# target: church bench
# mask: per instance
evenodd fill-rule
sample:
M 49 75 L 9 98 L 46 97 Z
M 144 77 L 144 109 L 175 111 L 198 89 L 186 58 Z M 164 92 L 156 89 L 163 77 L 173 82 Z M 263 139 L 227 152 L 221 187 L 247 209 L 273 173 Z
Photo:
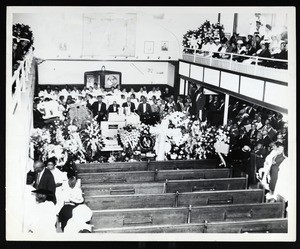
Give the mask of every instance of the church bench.
M 232 174 L 232 170 L 228 168 L 223 168 L 221 169 L 202 169 L 180 170 L 167 170 L 145 171 L 140 171 L 118 172 L 92 173 L 79 173 L 78 176 L 81 180 L 81 184 L 102 183 L 109 183 L 142 182 L 150 182 L 165 181 L 166 179 L 171 180 L 197 179 L 223 178 L 229 178 Z
M 142 161 L 140 162 L 125 162 L 105 163 L 92 163 L 80 164 L 76 164 L 76 168 L 79 174 L 80 173 L 89 173 L 104 172 L 108 172 L 129 171 L 144 171 L 148 170 L 148 162 L 146 161 Z
M 194 206 L 204 206 L 211 205 L 253 203 L 262 203 L 264 199 L 264 189 L 246 189 L 244 190 L 209 191 L 185 193 L 181 193 L 147 194 L 125 195 L 107 195 L 91 196 L 85 197 L 86 204 L 93 210 L 121 209 L 130 208 L 144 208 L 167 207 L 182 207 L 191 205 Z
M 246 221 L 222 222 L 204 223 L 200 223 L 172 225 L 166 225 L 144 226 L 127 227 L 117 228 L 106 228 L 94 229 L 93 232 L 98 233 L 287 233 L 288 220 L 285 218 L 280 218 L 276 219 L 262 219 Z
M 78 173 L 86 173 L 107 172 L 130 171 L 145 171 L 149 170 L 151 171 L 169 169 L 202 169 L 217 168 L 217 160 L 213 159 L 204 159 L 202 160 L 183 160 L 161 161 L 155 161 L 125 162 L 103 163 L 96 163 L 76 164 L 76 166 Z
M 96 228 L 108 228 L 132 226 L 161 225 L 181 224 L 194 223 L 199 223 L 221 221 L 225 222 L 230 221 L 276 218 L 284 218 L 284 203 L 280 202 L 275 203 L 242 204 L 220 205 L 196 207 L 159 208 L 130 209 L 106 210 L 97 210 L 93 211 L 92 225 Z
M 238 178 L 223 178 L 211 179 L 189 180 L 167 180 L 163 183 L 152 182 L 136 183 L 128 183 L 106 184 L 100 184 L 96 185 L 90 184 L 84 184 L 83 186 L 84 196 L 101 195 L 108 195 L 149 194 L 174 193 L 178 191 L 179 192 L 209 191 L 214 190 L 225 190 L 242 189 L 246 189 L 247 183 L 247 178 L 243 177 Z
M 179 169 L 213 169 L 217 167 L 217 163 L 218 161 L 214 159 L 203 159 L 201 160 L 179 160 L 159 161 L 150 161 L 149 164 L 149 170 L 157 170 L 155 169 L 161 170 L 166 169 L 164 170 Z

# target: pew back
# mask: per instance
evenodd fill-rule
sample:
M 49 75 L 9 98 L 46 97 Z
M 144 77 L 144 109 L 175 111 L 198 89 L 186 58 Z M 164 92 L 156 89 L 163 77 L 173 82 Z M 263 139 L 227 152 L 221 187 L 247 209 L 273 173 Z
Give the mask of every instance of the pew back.
M 101 195 L 113 195 L 146 194 L 158 194 L 167 193 L 186 192 L 204 191 L 219 190 L 227 190 L 242 189 L 246 189 L 247 182 L 247 178 L 217 178 L 215 179 L 187 180 L 172 180 L 164 182 L 156 182 L 134 183 L 127 183 L 105 184 L 96 185 L 90 184 L 84 184 L 83 186 L 84 196 Z
M 247 220 L 273 218 L 284 218 L 284 208 L 283 203 L 278 202 L 276 203 L 241 204 L 223 205 L 218 205 L 198 207 L 159 208 L 130 209 L 114 210 L 97 210 L 93 212 L 93 216 L 92 223 L 95 228 L 107 228 L 145 225 L 167 225 L 176 224 L 197 223 L 221 221 L 230 221 Z
M 89 207 L 93 210 L 122 209 L 129 208 L 143 208 L 166 207 L 194 206 L 200 206 L 224 204 L 255 203 L 262 203 L 264 198 L 264 191 L 260 189 L 247 189 L 245 190 L 212 191 L 195 192 L 191 193 L 174 193 L 157 194 L 117 195 L 113 195 L 89 196 L 85 198 L 85 201 Z
M 167 170 L 145 171 L 139 171 L 117 172 L 93 173 L 79 173 L 78 176 L 81 180 L 81 184 L 88 184 L 95 183 L 99 184 L 104 183 L 114 183 L 137 182 L 146 182 L 165 181 L 166 179 L 171 180 L 197 179 L 225 178 L 229 178 L 232 174 L 232 170 L 228 168 L 221 169 L 205 169 L 183 170 Z
M 217 160 L 213 159 L 203 159 L 201 160 L 185 160 L 163 161 L 152 161 L 146 162 L 148 161 L 132 162 L 118 162 L 110 163 L 78 164 L 76 166 L 78 173 L 86 173 L 107 172 L 130 171 L 148 171 L 146 170 L 155 171 L 156 169 L 160 170 L 177 169 L 211 169 L 217 167 Z
M 277 219 L 267 219 L 244 221 L 226 222 L 204 223 L 187 224 L 173 225 L 167 225 L 145 226 L 128 227 L 118 228 L 103 229 L 103 228 L 94 230 L 95 233 L 287 233 L 287 218 L 279 218 Z

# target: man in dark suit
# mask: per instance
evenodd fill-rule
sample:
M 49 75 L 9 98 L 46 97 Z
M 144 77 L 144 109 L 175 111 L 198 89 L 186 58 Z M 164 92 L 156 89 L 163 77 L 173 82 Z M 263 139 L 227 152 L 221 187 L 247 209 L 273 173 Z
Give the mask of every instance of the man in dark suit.
M 147 124 L 149 120 L 152 113 L 150 104 L 146 102 L 146 98 L 143 96 L 141 97 L 142 103 L 140 103 L 137 109 L 137 112 L 140 117 L 141 122 Z
M 196 92 L 195 95 L 195 101 L 193 102 L 195 106 L 195 109 L 194 109 L 196 113 L 195 113 L 197 117 L 202 120 L 203 119 L 202 114 L 206 101 L 206 97 L 203 92 L 203 87 L 199 87 Z
M 127 101 L 126 102 L 122 104 L 122 107 L 126 108 L 124 107 L 130 107 L 130 112 L 134 112 L 135 110 L 135 104 L 131 102 L 131 98 L 129 97 L 127 97 Z
M 118 112 L 118 110 L 120 106 L 116 101 L 113 101 L 113 105 L 112 103 L 108 108 L 108 113 L 114 113 Z
M 92 104 L 90 108 L 93 114 L 93 117 L 96 117 L 97 115 L 97 120 L 100 125 L 101 121 L 106 120 L 107 111 L 106 106 L 106 104 L 102 102 L 102 96 L 100 95 L 96 97 L 98 101 L 97 101 Z
M 37 108 L 37 103 L 35 100 L 33 103 L 33 114 L 34 128 L 41 128 L 45 125 L 43 117 L 43 113 L 40 112 Z
M 272 141 L 268 134 L 268 131 L 266 129 L 262 129 L 262 136 L 263 134 L 262 141 L 263 145 L 265 149 L 268 149 L 269 146 Z
M 54 178 L 50 170 L 47 169 L 42 161 L 36 161 L 33 166 L 34 168 L 34 172 L 36 173 L 35 177 L 35 181 L 34 186 L 37 190 L 40 189 L 48 190 L 52 192 L 53 193 L 52 200 L 55 205 L 56 203 L 56 199 L 55 194 L 56 186 Z

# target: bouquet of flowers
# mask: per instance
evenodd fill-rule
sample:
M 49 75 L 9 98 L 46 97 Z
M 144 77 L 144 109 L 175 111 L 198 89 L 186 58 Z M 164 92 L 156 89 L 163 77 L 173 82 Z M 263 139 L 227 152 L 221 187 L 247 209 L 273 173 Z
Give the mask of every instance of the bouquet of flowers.
M 188 30 L 186 34 L 183 37 L 183 41 L 182 43 L 184 48 L 183 52 L 192 54 L 195 52 L 192 50 L 186 48 L 190 48 L 195 47 L 195 46 L 196 45 L 191 43 L 191 42 L 193 38 L 196 43 L 197 41 L 197 47 L 201 48 L 205 38 L 208 37 L 217 37 L 221 39 L 224 37 L 224 26 L 219 23 L 211 24 L 210 21 L 205 21 L 198 29 L 194 30 Z
M 218 153 L 222 153 L 226 155 L 227 155 L 229 151 L 229 147 L 230 139 L 229 133 L 227 129 L 224 129 L 224 127 L 221 127 L 217 130 L 216 135 L 216 141 L 214 145 L 215 151 Z
M 90 122 L 86 123 L 86 128 L 81 131 L 80 134 L 81 141 L 85 151 L 86 151 L 87 159 L 89 161 L 93 161 L 98 153 L 99 152 L 103 149 L 104 145 L 103 139 L 100 133 L 100 128 L 98 122 L 94 120 L 91 121 L 93 122 Z
M 169 123 L 168 128 L 178 128 L 185 127 L 187 125 L 188 121 L 186 118 L 185 114 L 182 112 L 176 111 L 172 113 L 171 113 L 165 117 L 166 121 L 167 119 Z
M 123 148 L 129 148 L 133 151 L 138 144 L 139 140 L 141 134 L 138 128 L 139 127 L 137 127 L 133 125 L 128 125 L 120 129 L 119 130 L 120 139 L 123 146 Z

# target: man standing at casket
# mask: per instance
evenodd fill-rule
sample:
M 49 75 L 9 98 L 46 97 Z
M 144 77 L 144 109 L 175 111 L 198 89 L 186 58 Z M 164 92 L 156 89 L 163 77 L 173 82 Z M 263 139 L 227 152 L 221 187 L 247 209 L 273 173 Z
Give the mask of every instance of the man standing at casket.
M 92 111 L 94 119 L 97 115 L 97 120 L 100 125 L 101 121 L 106 120 L 107 111 L 106 106 L 106 104 L 102 102 L 102 95 L 98 95 L 97 97 L 97 101 L 92 104 L 93 105 L 87 104 L 87 107 Z
M 141 98 L 142 103 L 140 103 L 137 109 L 137 112 L 140 117 L 141 122 L 147 124 L 149 121 L 151 113 L 152 113 L 150 104 L 146 102 L 146 99 L 143 95 Z
M 201 120 L 203 119 L 202 114 L 206 101 L 206 97 L 203 92 L 203 87 L 200 86 L 195 93 L 195 101 L 194 99 L 193 103 L 195 107 L 196 108 L 194 108 L 196 116 Z

